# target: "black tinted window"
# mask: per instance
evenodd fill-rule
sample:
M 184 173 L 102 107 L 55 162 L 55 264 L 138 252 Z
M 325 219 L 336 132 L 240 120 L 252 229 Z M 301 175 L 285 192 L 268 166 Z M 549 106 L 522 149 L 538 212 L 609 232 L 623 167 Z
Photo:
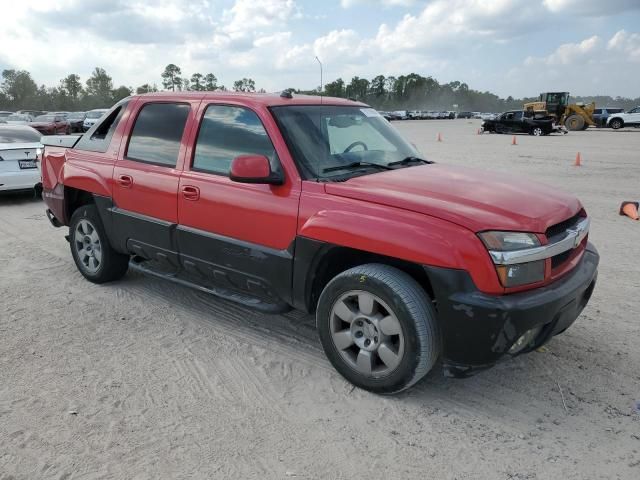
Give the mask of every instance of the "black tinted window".
M 41 134 L 32 128 L 0 127 L 0 143 L 25 143 L 40 142 Z
M 279 165 L 274 148 L 258 116 L 252 111 L 247 108 L 216 105 L 210 105 L 205 112 L 197 139 L 193 163 L 193 169 L 203 171 L 224 174 L 228 174 L 232 160 L 236 157 L 242 155 L 263 155 L 270 159 L 272 171 L 279 171 Z
M 124 101 L 115 105 L 102 121 L 97 123 L 84 134 L 75 146 L 75 149 L 87 151 L 99 152 L 103 153 L 107 151 L 112 137 L 129 101 Z
M 132 131 L 127 152 L 128 159 L 175 167 L 177 161 L 181 140 L 188 115 L 190 111 L 190 105 L 186 104 L 151 103 L 144 106 L 139 113 Z

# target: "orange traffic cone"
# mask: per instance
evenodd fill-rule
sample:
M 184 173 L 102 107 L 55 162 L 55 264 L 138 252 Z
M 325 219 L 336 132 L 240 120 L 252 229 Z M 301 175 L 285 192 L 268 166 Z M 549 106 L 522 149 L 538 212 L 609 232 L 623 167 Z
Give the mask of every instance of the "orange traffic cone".
M 577 152 L 576 158 L 574 164 L 574 166 L 581 166 L 581 156 L 580 152 Z
M 512 139 L 512 145 L 517 145 L 517 140 L 515 134 Z
M 640 216 L 638 214 L 639 202 L 622 202 L 619 213 L 622 217 L 625 215 L 634 220 L 640 220 Z
M 442 137 L 440 131 L 437 136 L 437 140 L 438 142 L 442 142 Z

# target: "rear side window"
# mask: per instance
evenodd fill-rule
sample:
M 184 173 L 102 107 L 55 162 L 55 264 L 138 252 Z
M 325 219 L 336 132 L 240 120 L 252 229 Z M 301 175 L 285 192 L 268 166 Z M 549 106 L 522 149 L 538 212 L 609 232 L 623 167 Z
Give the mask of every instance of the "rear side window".
M 83 135 L 74 148 L 74 149 L 79 150 L 96 152 L 100 153 L 104 153 L 108 150 L 111 139 L 122 116 L 128 104 L 128 101 L 123 101 L 112 108 L 112 110 L 106 114 L 104 118 L 101 122 L 97 123 Z
M 127 159 L 171 167 L 175 167 L 186 122 L 190 109 L 190 104 L 156 103 L 150 103 L 143 106 L 137 118 L 131 134 L 126 156 Z
M 274 148 L 258 116 L 251 110 L 241 107 L 217 105 L 210 105 L 205 111 L 196 144 L 192 169 L 198 171 L 227 175 L 232 161 L 235 157 L 243 155 L 263 155 L 270 159 L 272 171 L 279 171 L 279 162 Z

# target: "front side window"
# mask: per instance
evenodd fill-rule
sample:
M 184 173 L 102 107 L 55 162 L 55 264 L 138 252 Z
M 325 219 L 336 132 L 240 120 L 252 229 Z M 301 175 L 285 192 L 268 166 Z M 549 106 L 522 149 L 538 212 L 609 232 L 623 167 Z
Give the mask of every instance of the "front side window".
M 408 142 L 378 113 L 374 109 L 357 106 L 302 105 L 270 107 L 272 112 L 280 128 L 304 178 L 326 179 L 374 173 L 386 168 L 397 168 L 398 162 L 420 157 L 419 152 Z
M 235 157 L 245 155 L 262 155 L 270 159 L 272 171 L 279 171 L 279 162 L 274 148 L 262 123 L 254 111 L 242 107 L 219 105 L 209 105 L 204 114 L 196 142 L 192 170 L 228 175 L 231 163 Z
M 191 108 L 189 104 L 157 103 L 148 103 L 142 107 L 132 130 L 126 155 L 126 159 L 172 167 L 176 166 L 185 124 Z
M 513 116 L 513 119 L 516 120 L 521 120 L 523 116 L 523 112 L 515 112 Z

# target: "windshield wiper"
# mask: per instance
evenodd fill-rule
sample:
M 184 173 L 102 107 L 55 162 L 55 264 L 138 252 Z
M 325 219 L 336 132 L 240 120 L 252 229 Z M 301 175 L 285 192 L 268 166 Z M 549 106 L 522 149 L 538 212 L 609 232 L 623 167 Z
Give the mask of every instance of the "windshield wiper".
M 417 157 L 413 156 L 408 156 L 401 160 L 388 163 L 387 166 L 406 165 L 411 163 L 418 162 L 425 164 L 433 164 L 434 162 Z
M 359 161 L 343 165 L 325 168 L 322 171 L 322 173 L 326 173 L 334 171 L 342 170 L 346 170 L 355 168 L 367 166 L 376 167 L 385 170 L 394 170 L 387 165 L 363 161 Z

